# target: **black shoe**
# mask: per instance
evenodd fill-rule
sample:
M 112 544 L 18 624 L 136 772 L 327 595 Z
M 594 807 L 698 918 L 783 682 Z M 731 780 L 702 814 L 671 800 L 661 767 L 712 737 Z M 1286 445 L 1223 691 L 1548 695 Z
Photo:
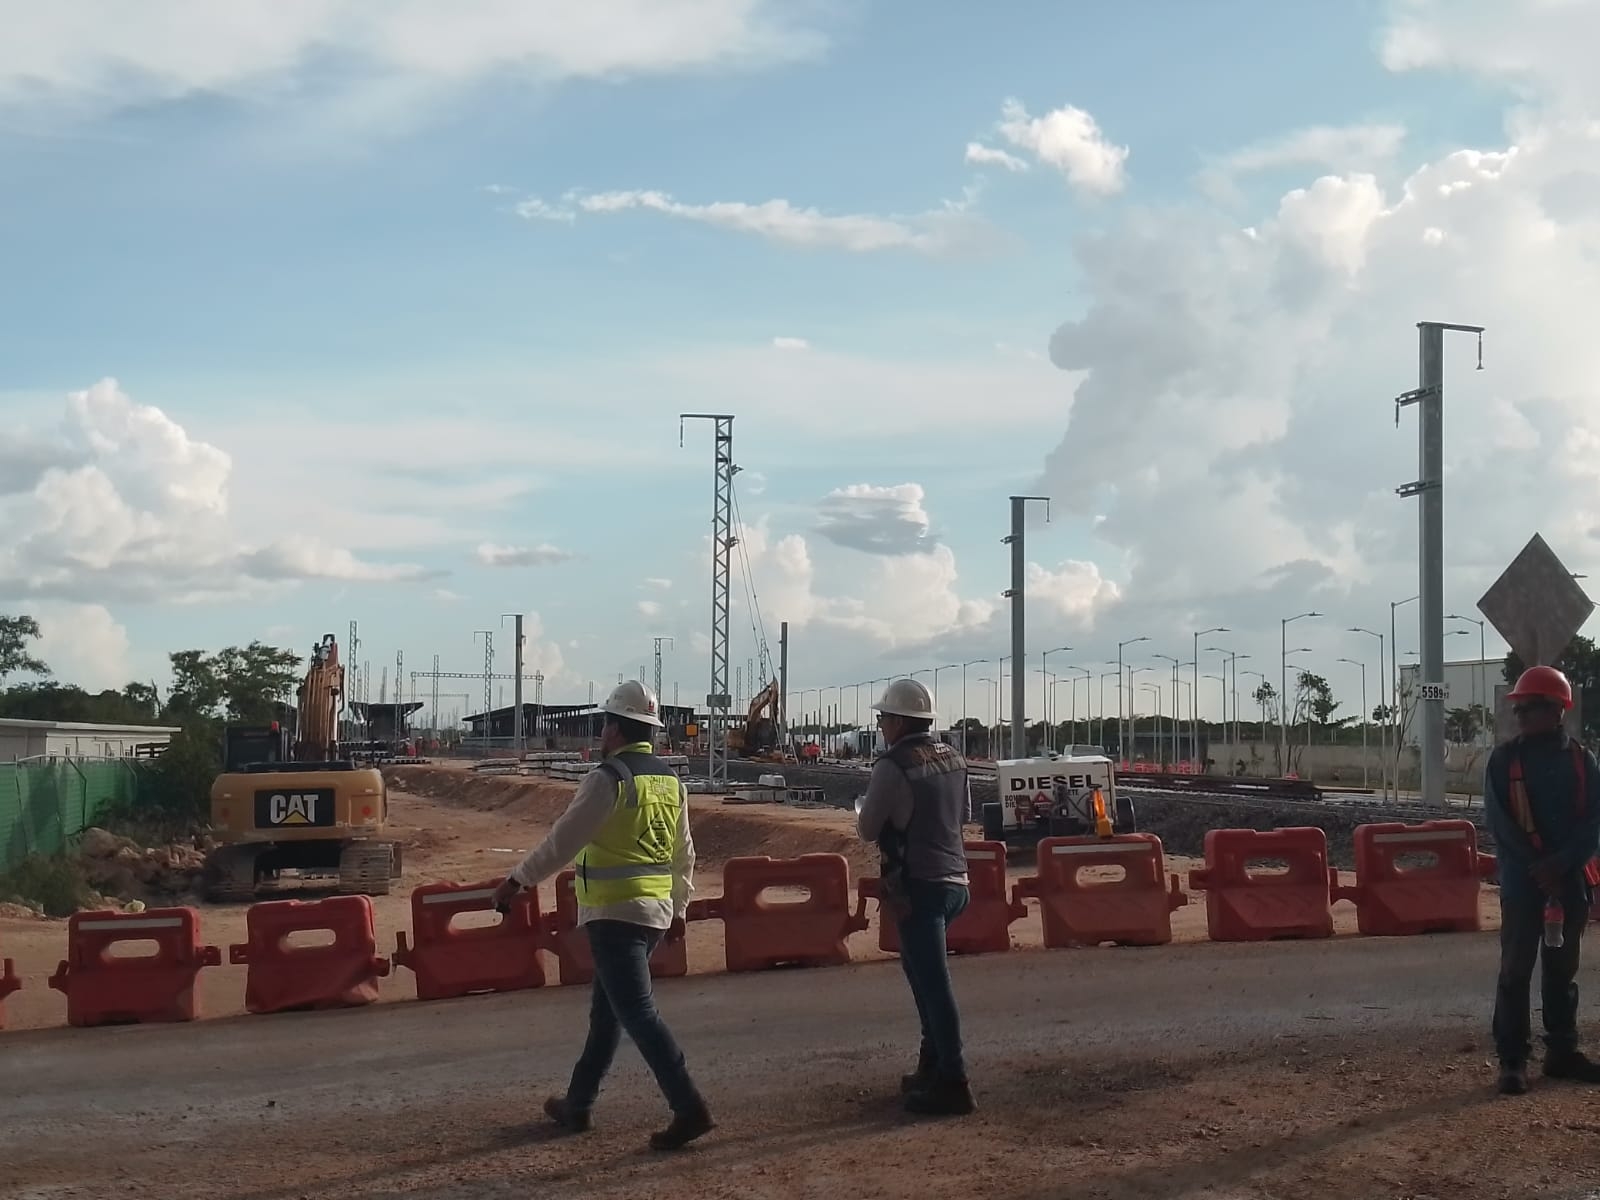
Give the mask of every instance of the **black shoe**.
M 1543 1074 L 1548 1078 L 1591 1084 L 1600 1084 L 1600 1065 L 1589 1059 L 1580 1051 L 1572 1051 L 1547 1053 L 1543 1065 Z
M 900 1089 L 902 1094 L 907 1094 L 928 1089 L 936 1080 L 936 1063 L 932 1056 L 925 1054 L 919 1054 L 919 1060 L 915 1071 L 900 1078 Z
M 1529 1085 L 1526 1065 L 1519 1063 L 1502 1063 L 1500 1070 L 1497 1089 L 1501 1095 L 1522 1095 L 1528 1091 Z
M 543 1110 L 547 1117 L 567 1131 L 573 1133 L 583 1133 L 591 1130 L 591 1120 L 589 1112 L 576 1110 L 563 1097 L 551 1097 L 545 1101 Z
M 656 1151 L 675 1151 L 712 1130 L 716 1126 L 708 1110 L 703 1107 L 694 1113 L 675 1115 L 668 1128 L 650 1135 L 649 1146 Z
M 968 1115 L 975 1111 L 975 1101 L 967 1081 L 934 1080 L 927 1086 L 911 1092 L 906 1096 L 905 1107 L 907 1112 L 920 1115 Z

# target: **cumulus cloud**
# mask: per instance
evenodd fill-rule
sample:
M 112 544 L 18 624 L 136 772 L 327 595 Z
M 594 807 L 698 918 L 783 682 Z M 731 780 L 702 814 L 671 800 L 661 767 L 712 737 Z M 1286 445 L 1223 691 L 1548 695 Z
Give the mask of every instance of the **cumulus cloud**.
M 545 542 L 531 546 L 504 545 L 485 542 L 478 546 L 475 553 L 479 563 L 493 567 L 526 567 L 550 565 L 575 559 L 576 554 Z
M 965 161 L 970 164 L 999 166 L 1013 172 L 1024 172 L 1030 169 L 1026 161 L 1004 150 L 992 147 L 976 142 L 968 142 L 965 151 Z
M 857 253 L 900 251 L 932 256 L 953 254 L 981 247 L 988 241 L 987 225 L 968 210 L 968 204 L 951 202 L 936 210 L 908 216 L 849 213 L 830 214 L 780 198 L 753 203 L 744 201 L 684 202 L 663 191 L 642 189 L 590 193 L 570 192 L 559 207 L 536 198 L 526 200 L 515 210 L 528 219 L 563 222 L 578 215 L 612 215 L 633 211 L 643 211 L 805 249 L 829 249 Z
M 0 592 L 17 597 L 37 596 L 100 601 L 115 598 L 184 602 L 235 597 L 249 580 L 272 584 L 313 579 L 388 582 L 419 580 L 441 574 L 412 564 L 375 564 L 311 535 L 281 536 L 252 547 L 239 535 L 228 499 L 233 460 L 224 450 L 193 438 L 159 408 L 134 402 L 111 378 L 68 396 L 55 431 L 46 435 L 24 433 L 21 443 L 48 446 L 50 453 L 32 459 L 39 470 L 0 493 Z
M 128 631 L 102 604 L 46 603 L 36 607 L 33 613 L 39 624 L 41 635 L 35 649 L 57 679 L 72 682 L 89 691 L 120 688 L 133 678 Z
M 925 490 L 917 483 L 882 486 L 862 483 L 848 485 L 828 493 L 819 504 L 818 534 L 839 545 L 876 554 L 901 555 L 928 549 L 930 519 L 923 506 Z
M 1128 147 L 1116 145 L 1107 140 L 1093 116 L 1082 109 L 1068 105 L 1035 117 L 1015 98 L 1004 102 L 998 129 L 1001 136 L 1013 146 L 1030 152 L 1041 162 L 1058 170 L 1077 191 L 1102 196 L 1115 195 L 1124 188 L 1126 180 L 1125 166 L 1129 153 Z
M 275 0 L 233 0 L 222 6 L 199 0 L 146 0 L 133 8 L 114 0 L 77 0 L 73 4 L 40 6 L 27 0 L 0 0 L 0 105 L 52 105 L 87 114 L 198 95 L 252 97 L 271 90 L 282 96 L 296 91 L 347 99 L 356 107 L 387 100 L 397 92 L 434 96 L 494 77 L 538 84 L 573 78 L 605 79 L 716 67 L 750 66 L 811 56 L 826 44 L 819 31 L 797 19 L 795 6 L 772 0 L 590 0 L 578 6 L 507 0 L 483 0 L 462 8 L 444 8 L 429 0 L 395 0 L 378 8 L 361 0 L 285 4 Z

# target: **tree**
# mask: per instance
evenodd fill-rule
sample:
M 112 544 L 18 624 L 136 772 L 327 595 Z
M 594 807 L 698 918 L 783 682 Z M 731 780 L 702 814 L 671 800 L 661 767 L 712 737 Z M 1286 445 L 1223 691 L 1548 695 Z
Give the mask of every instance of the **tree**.
M 1276 714 L 1277 708 L 1275 702 L 1277 698 L 1277 691 L 1269 682 L 1263 681 L 1252 695 L 1260 710 L 1261 720 L 1265 722 Z
M 174 679 L 166 710 L 168 717 L 180 720 L 223 716 L 232 721 L 261 725 L 277 717 L 284 701 L 290 696 L 300 676 L 301 655 L 252 640 L 245 648 L 230 646 L 211 656 L 200 650 L 179 651 L 169 655 Z
M 1592 639 L 1579 635 L 1573 638 L 1566 649 L 1553 664 L 1567 676 L 1573 687 L 1576 698 L 1581 697 L 1582 737 L 1586 740 L 1600 739 L 1600 649 Z M 1505 682 L 1513 685 L 1524 669 L 1524 663 L 1513 653 L 1507 653 L 1503 667 Z
M 1477 735 L 1487 724 L 1489 713 L 1485 705 L 1473 704 L 1468 706 L 1448 709 L 1445 716 L 1446 737 L 1457 744 L 1468 744 L 1474 741 Z
M 83 722 L 101 724 L 147 724 L 157 720 L 158 708 L 154 701 L 154 689 L 148 684 L 131 684 L 122 691 L 109 689 L 93 694 L 75 685 L 47 681 L 17 685 L 0 694 L 0 716 L 16 719 Z
M 0 615 L 0 685 L 8 676 L 18 673 L 41 675 L 48 674 L 49 670 L 45 663 L 30 653 L 29 644 L 42 636 L 38 623 L 32 616 L 24 614 L 19 616 Z

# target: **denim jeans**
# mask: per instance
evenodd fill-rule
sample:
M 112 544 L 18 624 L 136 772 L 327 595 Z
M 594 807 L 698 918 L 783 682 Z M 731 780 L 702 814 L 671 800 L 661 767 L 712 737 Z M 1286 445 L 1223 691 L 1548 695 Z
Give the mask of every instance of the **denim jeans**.
M 595 968 L 587 1042 L 571 1076 L 566 1099 L 573 1110 L 584 1113 L 591 1109 L 620 1044 L 623 1031 L 634 1041 L 675 1115 L 693 1115 L 703 1110 L 704 1102 L 689 1075 L 683 1054 L 655 1006 L 648 960 L 666 931 L 621 921 L 599 920 L 585 923 Z
M 968 906 L 970 894 L 966 885 L 912 880 L 906 883 L 910 912 L 898 921 L 901 963 L 915 1001 L 921 1025 L 919 1064 L 931 1066 L 939 1078 L 950 1081 L 966 1081 L 959 1015 L 948 968 L 946 929 Z
M 1530 987 L 1536 958 L 1542 960 L 1541 976 L 1544 1036 L 1547 1051 L 1559 1054 L 1577 1049 L 1578 972 L 1580 957 L 1580 942 L 1588 917 L 1588 906 L 1578 904 L 1575 897 L 1565 903 L 1564 946 L 1554 950 L 1543 946 L 1543 894 L 1509 896 L 1502 894 L 1501 956 L 1492 1029 L 1497 1055 L 1502 1062 L 1526 1063 L 1531 1049 Z

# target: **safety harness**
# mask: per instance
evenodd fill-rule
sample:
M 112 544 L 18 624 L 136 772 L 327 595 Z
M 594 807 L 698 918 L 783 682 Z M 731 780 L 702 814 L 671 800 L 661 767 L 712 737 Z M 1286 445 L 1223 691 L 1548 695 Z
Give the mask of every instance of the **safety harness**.
M 1522 828 L 1535 852 L 1543 854 L 1544 848 L 1533 818 L 1532 808 L 1525 781 L 1521 750 L 1519 745 L 1511 755 L 1508 771 L 1509 781 L 1509 807 L 1513 817 Z M 1587 777 L 1585 748 L 1575 738 L 1569 741 L 1577 784 L 1575 804 L 1576 814 L 1580 820 L 1585 816 L 1587 805 Z M 1585 880 L 1592 887 L 1600 886 L 1600 855 L 1589 860 L 1584 867 Z

